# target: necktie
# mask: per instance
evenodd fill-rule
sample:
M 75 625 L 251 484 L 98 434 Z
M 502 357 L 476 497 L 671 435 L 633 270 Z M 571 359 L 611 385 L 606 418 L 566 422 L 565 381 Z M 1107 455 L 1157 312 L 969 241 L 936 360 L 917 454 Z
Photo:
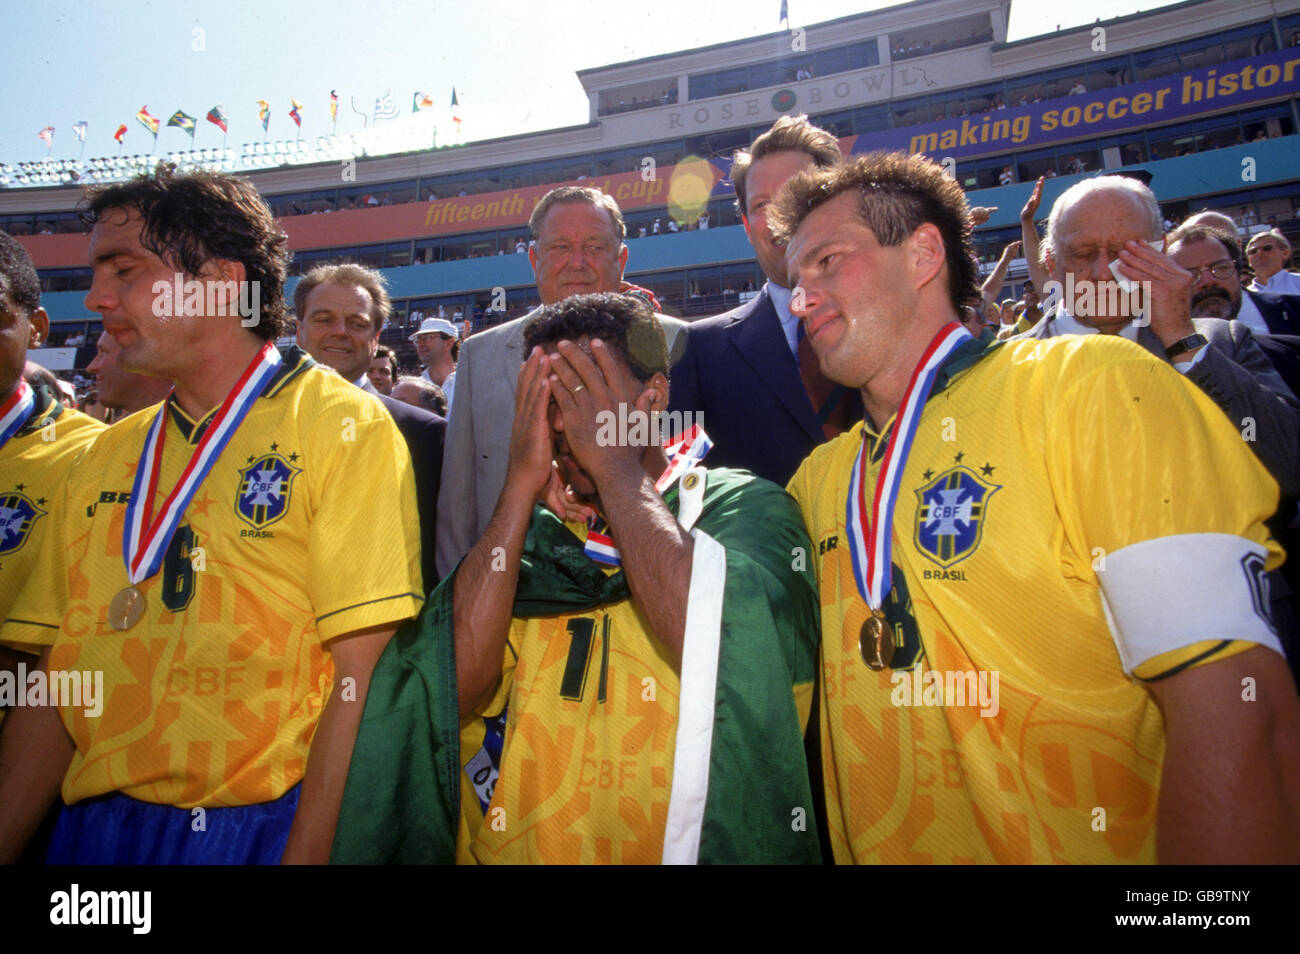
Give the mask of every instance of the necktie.
M 830 440 L 854 424 L 854 392 L 830 380 L 822 373 L 815 353 L 805 334 L 803 323 L 799 322 L 797 328 L 797 352 L 799 372 L 812 407 L 826 439 Z

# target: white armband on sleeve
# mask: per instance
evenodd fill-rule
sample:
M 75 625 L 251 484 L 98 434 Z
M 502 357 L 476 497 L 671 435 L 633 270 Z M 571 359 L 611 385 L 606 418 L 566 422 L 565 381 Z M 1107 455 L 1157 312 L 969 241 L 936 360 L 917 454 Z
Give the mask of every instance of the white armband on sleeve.
M 1253 642 L 1283 653 L 1270 614 L 1268 582 L 1265 573 L 1266 549 L 1255 543 L 1232 534 L 1204 533 L 1157 538 L 1134 544 L 1105 556 L 1105 569 L 1097 573 L 1108 623 L 1126 674 L 1158 655 L 1206 640 L 1235 640 Z

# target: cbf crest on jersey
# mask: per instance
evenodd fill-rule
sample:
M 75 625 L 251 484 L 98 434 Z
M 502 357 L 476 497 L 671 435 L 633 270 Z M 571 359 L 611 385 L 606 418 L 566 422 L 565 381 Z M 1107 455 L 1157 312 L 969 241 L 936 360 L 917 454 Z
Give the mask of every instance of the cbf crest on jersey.
M 37 520 L 46 513 L 24 494 L 16 492 L 10 492 L 0 495 L 0 558 L 14 553 L 21 549 L 27 541 Z
M 915 492 L 918 498 L 914 537 L 917 548 L 927 557 L 942 567 L 947 568 L 970 556 L 979 545 L 990 498 L 1001 486 L 981 479 L 975 472 L 964 466 L 957 466 L 941 474 Z
M 236 504 L 236 509 L 241 519 L 258 529 L 262 529 L 280 519 L 288 509 L 294 479 L 302 470 L 294 467 L 282 456 L 272 453 L 253 460 L 246 468 L 240 471 L 240 481 Z

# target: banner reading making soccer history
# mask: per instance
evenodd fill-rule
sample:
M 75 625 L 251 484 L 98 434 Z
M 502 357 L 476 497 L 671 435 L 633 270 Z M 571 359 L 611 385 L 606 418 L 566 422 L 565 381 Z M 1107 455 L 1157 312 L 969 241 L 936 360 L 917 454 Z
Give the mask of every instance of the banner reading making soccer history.
M 1204 68 L 1174 73 L 1152 80 L 968 116 L 859 135 L 850 151 L 860 153 L 881 149 L 925 153 L 935 158 L 969 156 L 1004 152 L 1013 147 L 1031 148 L 1083 137 L 1153 126 L 1182 118 L 1274 99 L 1300 91 L 1300 47 L 1287 49 Z

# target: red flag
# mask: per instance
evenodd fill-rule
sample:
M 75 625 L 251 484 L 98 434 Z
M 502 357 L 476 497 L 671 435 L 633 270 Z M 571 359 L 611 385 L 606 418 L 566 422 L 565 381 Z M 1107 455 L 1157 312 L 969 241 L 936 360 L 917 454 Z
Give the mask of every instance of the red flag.
M 218 126 L 224 133 L 228 132 L 227 116 L 222 106 L 219 104 L 211 109 L 207 114 L 206 119 L 210 122 Z
M 122 124 L 118 128 L 113 137 L 117 142 L 122 143 L 127 132 L 128 128 L 126 124 Z

